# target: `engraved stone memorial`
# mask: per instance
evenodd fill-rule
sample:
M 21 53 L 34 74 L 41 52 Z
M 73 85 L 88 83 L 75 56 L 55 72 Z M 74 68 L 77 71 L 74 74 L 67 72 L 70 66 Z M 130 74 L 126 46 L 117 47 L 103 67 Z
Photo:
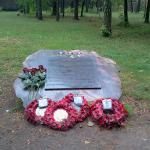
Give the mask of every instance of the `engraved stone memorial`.
M 48 62 L 48 66 L 47 71 L 48 69 L 47 76 L 47 81 L 45 87 L 46 90 L 65 90 L 88 89 L 101 89 L 100 81 L 101 79 L 100 73 L 97 66 L 98 65 L 95 58 L 90 55 L 87 55 L 79 57 L 72 58 L 65 55 L 61 56 L 56 53 L 56 55 L 49 57 Z
M 70 51 L 58 50 L 40 50 L 29 56 L 26 59 L 23 63 L 23 67 L 34 68 L 38 67 L 39 65 L 43 65 L 47 69 L 45 86 L 38 91 L 35 98 L 41 98 L 39 97 L 54 99 L 52 100 L 58 101 L 63 98 L 66 94 L 72 93 L 78 96 L 83 96 L 89 101 L 93 101 L 99 98 L 114 98 L 119 99 L 121 95 L 121 84 L 120 80 L 118 76 L 118 72 L 116 64 L 113 60 L 99 56 L 97 53 L 77 50 Z M 29 91 L 24 90 L 21 80 L 17 78 L 14 83 L 14 87 L 15 91 L 17 97 L 22 99 L 24 106 L 28 105 L 32 101 L 29 97 Z

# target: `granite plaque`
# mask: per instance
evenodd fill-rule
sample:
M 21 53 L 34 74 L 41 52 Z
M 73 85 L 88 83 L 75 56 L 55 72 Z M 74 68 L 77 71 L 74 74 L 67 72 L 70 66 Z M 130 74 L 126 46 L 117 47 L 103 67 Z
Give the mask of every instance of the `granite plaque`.
M 86 89 L 101 89 L 100 78 L 100 73 L 97 68 L 97 63 L 95 57 L 91 55 L 86 55 L 79 57 L 77 57 L 73 58 L 65 55 L 59 56 L 61 55 L 51 55 L 53 56 L 49 56 L 47 72 L 47 80 L 45 86 L 45 90 L 67 90 Z

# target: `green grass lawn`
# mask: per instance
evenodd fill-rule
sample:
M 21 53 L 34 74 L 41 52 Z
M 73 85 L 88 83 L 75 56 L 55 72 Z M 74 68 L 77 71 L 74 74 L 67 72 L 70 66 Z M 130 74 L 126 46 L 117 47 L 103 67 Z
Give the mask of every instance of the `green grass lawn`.
M 85 49 L 91 51 L 97 51 L 100 55 L 111 58 L 116 61 L 119 66 L 121 71 L 120 74 L 121 79 L 123 88 L 123 95 L 132 97 L 138 100 L 149 100 L 150 94 L 150 28 L 150 24 L 143 24 L 143 14 L 130 14 L 129 17 L 130 23 L 130 27 L 126 28 L 118 26 L 119 18 L 117 14 L 113 14 L 113 36 L 110 38 L 102 38 L 100 35 L 100 26 L 102 22 L 98 17 L 93 15 L 84 17 L 79 21 L 74 21 L 71 17 L 67 17 L 58 22 L 55 21 L 55 18 L 46 17 L 43 21 L 39 21 L 34 18 L 30 16 L 17 16 L 15 12 L 0 12 L 0 81 L 1 83 L 8 78 L 15 78 L 20 71 L 24 60 L 28 55 L 40 49 L 63 49 L 67 50 L 76 49 Z

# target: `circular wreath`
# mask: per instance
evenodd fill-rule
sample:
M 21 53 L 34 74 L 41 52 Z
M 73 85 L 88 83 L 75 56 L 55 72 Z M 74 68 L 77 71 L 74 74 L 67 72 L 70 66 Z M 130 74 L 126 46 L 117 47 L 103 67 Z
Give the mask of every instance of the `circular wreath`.
M 83 122 L 90 114 L 90 108 L 86 99 L 82 96 L 82 100 L 83 100 L 81 107 L 80 105 L 80 110 L 76 112 L 78 112 L 78 116 L 77 121 L 79 122 Z M 69 94 L 63 99 L 61 100 L 64 102 L 68 102 L 66 103 L 72 104 L 74 101 L 74 95 L 71 93 Z
M 33 124 L 43 124 L 44 122 L 44 116 L 39 116 L 36 114 L 36 110 L 38 107 L 38 100 L 35 100 L 31 102 L 25 109 L 25 116 L 27 120 Z M 48 104 L 50 107 L 53 102 L 50 100 L 48 100 Z
M 98 121 L 99 125 L 101 126 L 109 129 L 115 127 L 119 127 L 124 126 L 125 121 L 128 115 L 128 113 L 123 104 L 117 100 L 115 99 L 111 99 L 112 101 L 112 110 L 108 113 L 107 111 L 107 114 L 103 108 L 102 101 L 105 99 L 98 99 L 100 100 L 96 100 L 96 101 L 91 107 L 91 115 L 94 120 Z
M 77 121 L 78 115 L 77 111 L 68 103 L 62 100 L 63 101 L 59 101 L 52 104 L 54 105 L 48 107 L 45 113 L 44 122 L 44 124 L 48 126 L 53 129 L 58 130 L 66 131 L 67 130 L 71 128 L 75 125 Z M 57 121 L 54 116 L 55 112 L 60 109 L 65 111 L 68 115 L 68 117 L 62 121 Z

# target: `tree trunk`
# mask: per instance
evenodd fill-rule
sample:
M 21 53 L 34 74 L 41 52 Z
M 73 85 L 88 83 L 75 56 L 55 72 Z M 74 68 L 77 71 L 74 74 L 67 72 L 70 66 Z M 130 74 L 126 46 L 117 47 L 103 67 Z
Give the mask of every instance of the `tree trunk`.
M 88 12 L 89 4 L 89 0 L 86 0 L 86 12 Z
M 144 0 L 144 19 L 146 15 L 147 5 L 147 0 Z
M 60 0 L 57 0 L 57 8 L 56 17 L 56 21 L 59 21 L 60 17 L 60 9 L 59 11 L 60 4 Z
M 149 19 L 150 7 L 150 0 L 148 0 L 147 5 L 147 7 L 145 17 L 145 23 L 149 23 Z
M 52 16 L 56 16 L 57 8 L 57 4 L 56 0 L 53 0 L 52 5 Z
M 103 0 L 99 0 L 100 1 L 99 4 L 100 9 L 99 7 L 100 11 L 104 11 L 103 10 L 104 1 Z
M 126 26 L 129 22 L 128 21 L 128 0 L 124 0 L 124 22 Z
M 38 6 L 37 1 L 38 0 L 35 0 L 35 15 L 38 19 L 38 11 L 37 4 Z
M 75 0 L 74 2 L 75 2 L 74 14 L 74 18 L 75 20 L 79 20 L 78 14 L 78 10 L 79 0 Z
M 93 11 L 94 5 L 94 1 L 91 1 L 90 7 Z
M 133 12 L 133 0 L 130 0 L 131 9 L 130 7 L 131 10 L 129 11 Z
M 97 14 L 99 11 L 100 1 L 98 0 L 96 2 Z
M 30 7 L 29 2 L 25 2 L 25 14 L 29 14 L 30 10 Z
M 42 1 L 41 0 L 37 0 L 37 6 L 38 14 L 38 18 L 39 20 L 43 20 L 42 9 Z
M 62 15 L 64 18 L 65 10 L 65 0 L 62 0 Z
M 141 0 L 139 0 L 137 1 L 136 12 L 139 12 L 140 10 L 141 4 Z
M 74 6 L 74 2 L 75 4 L 74 0 L 71 0 L 70 5 L 70 6 L 73 10 Z
M 111 28 L 112 14 L 112 10 L 111 6 L 112 8 L 111 0 L 105 0 L 104 3 L 104 24 L 108 31 L 111 32 Z
M 81 17 L 83 17 L 83 15 L 85 3 L 86 0 L 83 0 L 81 10 Z

